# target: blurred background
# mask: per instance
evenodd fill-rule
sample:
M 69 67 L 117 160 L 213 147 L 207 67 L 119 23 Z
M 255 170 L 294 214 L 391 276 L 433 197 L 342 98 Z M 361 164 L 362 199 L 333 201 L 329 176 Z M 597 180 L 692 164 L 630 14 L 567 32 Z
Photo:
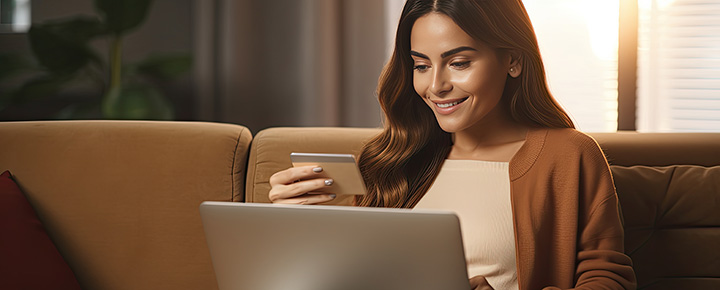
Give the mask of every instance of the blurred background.
M 378 76 L 389 54 L 404 0 L 0 0 L 0 120 L 97 119 L 148 119 L 197 120 L 236 123 L 248 126 L 254 133 L 272 126 L 328 126 L 379 127 L 383 121 L 375 93 Z M 649 132 L 693 131 L 720 131 L 720 0 L 523 0 L 537 32 L 552 93 L 569 112 L 581 130 L 591 132 L 634 130 Z

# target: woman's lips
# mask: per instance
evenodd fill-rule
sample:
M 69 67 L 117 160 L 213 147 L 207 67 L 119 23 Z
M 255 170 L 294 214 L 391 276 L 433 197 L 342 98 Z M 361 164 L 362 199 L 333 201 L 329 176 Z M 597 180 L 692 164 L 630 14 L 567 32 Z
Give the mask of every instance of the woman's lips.
M 464 97 L 466 98 L 455 99 L 451 100 L 435 101 L 432 102 L 435 104 L 436 113 L 437 112 L 440 114 L 445 115 L 450 114 L 459 108 L 461 104 L 469 98 L 470 97 Z

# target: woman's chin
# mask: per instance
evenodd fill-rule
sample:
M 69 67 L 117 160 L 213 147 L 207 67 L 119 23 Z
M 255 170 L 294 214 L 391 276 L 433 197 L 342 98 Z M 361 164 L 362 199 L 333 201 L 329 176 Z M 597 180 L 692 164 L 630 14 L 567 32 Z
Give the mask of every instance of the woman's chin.
M 468 121 L 462 113 L 464 113 L 460 111 L 458 111 L 448 115 L 446 114 L 441 114 L 437 112 L 433 112 L 435 113 L 436 120 L 442 130 L 448 133 L 457 133 L 460 131 L 464 130 L 469 127 Z
M 448 122 L 438 121 L 440 128 L 444 131 L 448 133 L 456 133 L 464 129 L 465 128 L 456 122 Z

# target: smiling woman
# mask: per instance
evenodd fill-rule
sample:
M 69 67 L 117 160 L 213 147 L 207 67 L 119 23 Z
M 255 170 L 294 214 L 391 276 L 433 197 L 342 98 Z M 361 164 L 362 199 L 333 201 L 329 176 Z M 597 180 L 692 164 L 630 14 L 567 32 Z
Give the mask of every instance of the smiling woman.
M 483 43 L 472 38 L 453 22 L 449 17 L 439 13 L 432 13 L 417 19 L 411 35 L 411 53 L 414 63 L 413 81 L 415 90 L 433 111 L 440 126 L 445 132 L 456 133 L 467 130 L 483 130 L 483 128 L 497 128 L 507 131 L 517 129 L 503 124 L 512 124 L 501 111 L 498 105 L 504 90 L 507 71 L 513 69 L 512 75 L 516 77 L 520 75 L 521 69 L 517 59 L 512 59 L 508 52 L 501 55 Z M 524 130 L 519 130 L 519 139 L 524 139 Z
M 573 123 L 549 92 L 537 42 L 530 20 L 520 0 L 407 0 L 400 19 L 393 52 L 380 77 L 378 89 L 378 98 L 386 118 L 384 130 L 365 144 L 358 160 L 368 194 L 354 198 L 357 206 L 421 208 L 453 210 L 460 218 L 470 283 L 474 289 L 540 289 L 551 290 L 576 288 L 635 289 L 635 280 L 630 258 L 623 253 L 623 231 L 618 211 L 617 200 L 608 165 L 597 143 L 590 137 L 574 129 Z M 327 178 L 311 167 L 282 170 L 270 178 L 270 199 L 277 203 L 322 203 L 335 198 L 322 181 Z

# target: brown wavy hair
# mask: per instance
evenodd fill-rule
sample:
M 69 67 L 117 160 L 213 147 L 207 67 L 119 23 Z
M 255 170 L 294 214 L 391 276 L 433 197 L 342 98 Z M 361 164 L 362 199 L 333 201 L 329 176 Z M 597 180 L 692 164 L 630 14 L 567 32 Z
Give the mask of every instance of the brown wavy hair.
M 369 141 L 364 147 L 359 159 L 360 168 L 368 190 L 368 195 L 356 197 L 355 203 L 359 206 L 392 207 L 413 207 L 431 186 L 452 146 L 451 134 L 443 131 L 438 124 L 432 111 L 415 91 L 413 84 L 413 61 L 410 55 L 410 36 L 412 27 L 418 18 L 432 12 L 442 13 L 448 16 L 468 34 L 499 52 L 511 52 L 518 57 L 522 66 L 521 75 L 517 78 L 508 77 L 501 100 L 502 106 L 516 122 L 533 127 L 562 128 L 574 128 L 573 122 L 552 96 L 547 87 L 545 73 L 533 27 L 521 0 L 408 0 L 403 9 L 397 31 L 394 52 L 381 73 L 377 92 L 380 104 L 386 117 L 383 132 Z

